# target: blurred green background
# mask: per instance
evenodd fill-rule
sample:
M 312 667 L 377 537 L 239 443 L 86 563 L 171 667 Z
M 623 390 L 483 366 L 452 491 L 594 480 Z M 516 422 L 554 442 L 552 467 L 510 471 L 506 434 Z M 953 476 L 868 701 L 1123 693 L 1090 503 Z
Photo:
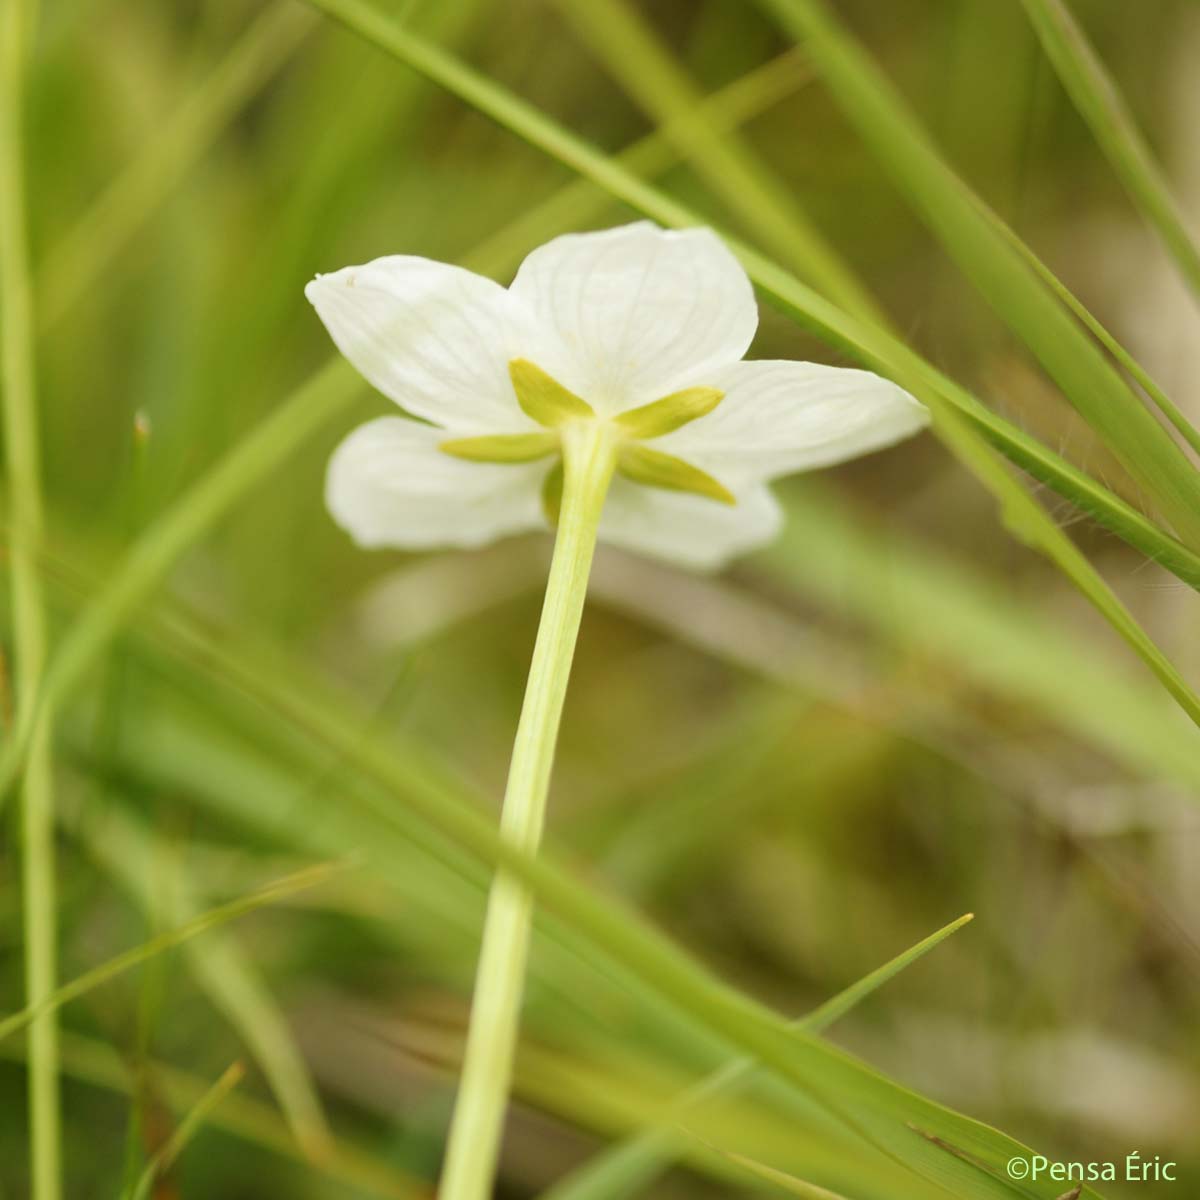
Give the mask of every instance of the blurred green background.
M 832 1038 L 901 1081 L 1070 1161 L 1162 1155 L 1179 1161 L 1180 1184 L 1113 1186 L 1107 1195 L 1194 1195 L 1200 1175 L 1197 1001 L 1200 996 L 1200 761 L 1194 731 L 1136 660 L 1054 569 L 1006 535 L 986 492 L 929 437 L 780 489 L 791 516 L 782 542 L 716 578 L 694 577 L 614 552 L 601 553 L 571 686 L 552 796 L 551 838 L 579 879 L 625 899 L 738 986 L 797 1016 L 965 911 L 977 920 L 836 1024 Z M 454 779 L 490 811 L 500 795 L 536 623 L 549 538 L 518 539 L 481 552 L 415 556 L 357 551 L 323 510 L 322 469 L 339 437 L 389 404 L 365 388 L 183 560 L 63 715 L 56 764 L 64 980 L 196 912 L 310 861 L 357 849 L 366 861 L 334 881 L 151 960 L 63 1009 L 68 1195 L 113 1196 L 169 1136 L 198 1094 L 239 1057 L 249 1070 L 155 1195 L 242 1198 L 432 1194 L 474 966 L 485 870 L 386 826 L 353 797 L 371 788 L 265 695 L 324 693 L 370 736 Z M 43 0 L 29 91 L 30 180 L 48 527 L 47 594 L 57 627 L 69 620 L 137 535 L 330 356 L 329 340 L 301 294 L 312 274 L 395 252 L 455 261 L 507 280 L 526 251 L 564 229 L 618 224 L 634 214 L 577 185 L 568 172 L 305 6 L 233 0 Z M 902 91 L 952 162 L 1193 415 L 1197 415 L 1198 313 L 1059 86 L 1018 3 L 1005 0 L 844 0 L 835 6 Z M 744 82 L 713 111 L 856 269 L 908 341 L 1002 412 L 1137 504 L 1139 492 L 916 221 L 791 44 L 756 7 L 734 0 L 648 0 L 628 6 L 705 95 Z M 500 1195 L 535 1196 L 721 1059 L 685 1028 L 647 1010 L 625 980 L 579 960 L 550 925 L 539 942 Z M 379 4 L 614 154 L 654 133 L 628 57 L 599 34 L 585 0 L 380 0 Z M 1074 6 L 1192 214 L 1200 203 L 1200 8 L 1188 0 L 1082 0 Z M 1200 667 L 1196 603 L 1187 588 L 1052 498 L 1050 508 L 1184 672 Z M 708 1141 L 856 1196 L 887 1195 L 822 1159 L 803 1116 L 752 1099 L 709 1122 Z M 26 1195 L 23 1039 L 0 1041 L 0 1195 Z M 753 244 L 761 235 L 698 164 L 659 139 L 654 175 L 664 187 Z M 770 1188 L 700 1142 L 646 1195 L 728 1196 Z M 1 882 L 0 1005 L 21 1008 L 20 907 L 11 835 Z M 845 360 L 766 307 L 752 356 Z M 323 1165 L 306 1161 L 291 1131 L 319 1147 L 325 1118 L 348 1151 Z

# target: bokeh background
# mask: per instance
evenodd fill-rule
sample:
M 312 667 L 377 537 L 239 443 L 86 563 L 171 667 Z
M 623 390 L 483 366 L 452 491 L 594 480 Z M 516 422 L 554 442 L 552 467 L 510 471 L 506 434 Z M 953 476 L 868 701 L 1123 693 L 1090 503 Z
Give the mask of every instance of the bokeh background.
M 695 577 L 618 553 L 601 553 L 571 686 L 552 797 L 551 841 L 579 879 L 626 900 L 730 982 L 799 1016 L 962 912 L 976 920 L 839 1022 L 829 1036 L 901 1081 L 1069 1160 L 1161 1155 L 1179 1161 L 1182 1183 L 1109 1188 L 1107 1194 L 1188 1196 L 1199 1186 L 1200 762 L 1194 728 L 1059 573 L 1007 535 L 987 494 L 930 436 L 856 464 L 782 486 L 790 521 L 782 542 L 717 577 Z M 352 425 L 389 407 L 366 387 L 183 560 L 63 715 L 57 757 L 62 977 L 71 978 L 163 928 L 306 863 L 356 849 L 366 860 L 333 881 L 164 954 L 63 1009 L 68 1193 L 112 1197 L 173 1131 L 198 1094 L 238 1058 L 249 1074 L 198 1133 L 156 1195 L 237 1198 L 432 1194 L 466 1015 L 486 869 L 377 821 L 354 797 L 371 789 L 270 696 L 318 694 L 408 761 L 431 764 L 491 811 L 500 795 L 536 623 L 549 538 L 516 539 L 480 552 L 414 556 L 357 551 L 323 511 L 322 474 L 330 450 Z M 555 233 L 634 218 L 556 164 L 303 5 L 226 0 L 44 0 L 30 82 L 31 177 L 48 526 L 45 578 L 57 625 L 65 626 L 135 537 L 331 355 L 326 335 L 301 294 L 313 273 L 399 251 L 457 262 L 508 280 L 525 252 Z M 951 161 L 1196 417 L 1200 414 L 1198 313 L 1057 83 L 1018 4 L 988 0 L 843 0 L 836 7 L 897 84 Z M 909 341 L 1007 415 L 1136 503 L 1139 494 L 911 214 L 796 51 L 755 6 L 735 0 L 647 0 L 626 6 L 715 107 L 762 173 L 840 249 Z M 720 1059 L 643 1005 L 625 981 L 579 962 L 550 925 L 539 942 L 500 1195 L 535 1196 Z M 584 0 L 381 0 L 379 4 L 614 154 L 655 134 L 634 60 L 599 32 Z M 1167 168 L 1185 212 L 1200 207 L 1200 8 L 1187 0 L 1080 0 L 1074 6 Z M 1183 669 L 1200 668 L 1196 601 L 1187 588 L 1052 498 L 1051 509 Z M 659 136 L 640 162 L 662 186 L 753 243 L 763 232 L 729 204 L 709 164 Z M 4 1195 L 25 1195 L 24 1072 L 20 1037 L 0 1042 L 0 1178 Z M 751 1104 L 722 1118 L 730 1149 L 801 1174 L 804 1126 Z M 644 1194 L 713 1197 L 767 1189 L 702 1143 Z M 16 839 L 9 835 L 1 884 L 0 1003 L 22 1005 Z M 766 306 L 752 356 L 845 361 Z M 293 1133 L 319 1149 L 326 1120 L 347 1149 L 335 1163 L 308 1162 Z

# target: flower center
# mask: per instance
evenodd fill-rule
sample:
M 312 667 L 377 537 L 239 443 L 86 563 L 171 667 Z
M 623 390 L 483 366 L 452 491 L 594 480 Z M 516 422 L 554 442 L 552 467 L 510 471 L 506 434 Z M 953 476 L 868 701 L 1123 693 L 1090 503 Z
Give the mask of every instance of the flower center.
M 560 459 L 548 475 L 543 488 L 543 501 L 552 522 L 556 517 L 562 484 L 562 436 L 564 427 L 578 422 L 604 420 L 587 401 L 573 393 L 535 364 L 522 358 L 509 362 L 509 372 L 518 404 L 544 431 L 453 439 L 440 443 L 441 451 L 471 461 L 520 464 L 556 454 Z M 639 484 L 700 495 L 731 505 L 737 503 L 733 494 L 714 477 L 680 458 L 640 444 L 673 431 L 713 411 L 725 395 L 719 389 L 701 386 L 684 389 L 607 419 L 617 433 L 616 472 Z

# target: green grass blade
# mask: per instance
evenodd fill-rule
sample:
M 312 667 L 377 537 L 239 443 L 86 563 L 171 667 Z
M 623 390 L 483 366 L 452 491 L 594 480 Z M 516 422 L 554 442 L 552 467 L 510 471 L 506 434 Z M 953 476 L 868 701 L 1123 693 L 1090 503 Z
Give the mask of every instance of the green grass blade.
M 939 1181 L 966 1200 L 1029 1194 L 989 1177 L 912 1131 L 912 1124 L 973 1155 L 1001 1165 L 1014 1154 L 1030 1152 L 1004 1135 L 909 1092 L 807 1034 L 800 1033 L 750 999 L 720 983 L 686 953 L 612 901 L 590 890 L 548 853 L 531 859 L 498 835 L 492 821 L 462 791 L 453 774 L 411 742 L 398 752 L 390 736 L 364 735 L 365 717 L 351 698 L 329 688 L 306 684 L 264 670 L 243 652 L 205 642 L 200 643 L 211 667 L 230 673 L 294 727 L 297 734 L 334 754 L 343 776 L 356 773 L 382 790 L 346 790 L 342 796 L 384 827 L 411 836 L 414 818 L 489 866 L 508 869 L 534 891 L 542 905 L 575 929 L 588 943 L 684 1015 L 755 1060 L 841 1122 L 851 1136 L 857 1133 L 885 1156 L 928 1179 Z
M 615 203 L 608 193 L 587 178 L 578 178 L 515 217 L 467 256 L 464 264 L 483 274 L 499 277 L 512 275 L 525 255 L 552 234 L 582 228 L 602 218 Z M 800 54 L 793 50 L 779 56 L 702 99 L 696 106 L 696 115 L 710 131 L 728 131 L 766 111 L 804 85 L 812 78 Z M 669 122 L 616 155 L 615 162 L 628 174 L 649 179 L 662 174 L 682 160 L 682 140 L 672 132 L 677 122 Z M 689 112 L 688 122 L 697 119 Z
M 980 202 L 950 169 L 897 94 L 875 66 L 817 0 L 759 0 L 803 45 L 849 120 L 960 267 L 1045 368 L 1069 400 L 1192 548 L 1200 548 L 1200 475 L 1177 444 L 1023 259 L 980 212 Z
M 1064 0 L 1023 0 L 1028 16 L 1061 83 L 1134 202 L 1158 232 L 1192 291 L 1200 298 L 1200 249 L 1171 193 L 1162 172 L 1115 83 Z
M 186 1148 L 188 1144 L 210 1118 L 212 1112 L 244 1078 L 245 1070 L 241 1062 L 234 1062 L 197 1101 L 162 1148 L 151 1159 L 131 1195 L 131 1200 L 148 1200 L 156 1183 L 168 1172 Z
M 743 1155 L 713 1147 L 714 1151 L 755 1179 L 764 1183 L 773 1190 L 800 1197 L 804 1200 L 847 1200 L 844 1196 Z
M 848 311 L 883 322 L 882 314 L 861 281 L 809 219 L 788 190 L 739 138 L 708 123 L 701 110 L 701 94 L 659 41 L 650 25 L 627 0 L 555 0 L 556 6 L 578 30 L 621 85 L 657 123 L 707 185 L 751 234 L 751 238 Z
M 33 1200 L 58 1200 L 61 1194 L 61 1127 L 57 1021 L 52 1011 L 41 1007 L 57 986 L 57 915 L 52 744 L 49 727 L 36 721 L 37 696 L 43 685 L 48 636 L 37 558 L 43 532 L 41 456 L 34 342 L 34 298 L 30 272 L 25 162 L 27 61 L 34 32 L 35 4 L 24 0 L 8 0 L 0 14 L 0 387 L 3 393 L 4 456 L 11 538 L 11 605 L 17 716 L 31 732 L 27 770 L 21 794 L 21 879 L 26 1000 L 41 1011 L 30 1032 L 28 1077 L 30 1182 Z
M 428 1187 L 402 1175 L 399 1169 L 354 1148 L 339 1143 L 331 1157 L 319 1163 L 303 1163 L 315 1175 L 349 1189 L 354 1193 L 386 1200 L 427 1200 Z M 287 1161 L 297 1161 L 298 1151 L 291 1133 L 274 1109 L 249 1096 L 235 1093 L 227 1093 L 207 1115 L 209 1125 L 248 1145 L 265 1150 Z M 117 1094 L 133 1095 L 137 1085 L 127 1063 L 114 1048 L 95 1039 L 65 1031 L 62 1037 L 63 1072 L 83 1084 Z M 178 1112 L 185 1113 L 194 1108 L 205 1095 L 208 1081 L 160 1061 L 150 1061 L 146 1067 L 166 1100 Z M 21 1062 L 24 1055 L 18 1043 L 0 1043 L 0 1058 Z
M 543 1200 L 614 1200 L 618 1197 L 627 1198 L 649 1186 L 664 1171 L 669 1168 L 678 1151 L 678 1134 L 674 1128 L 667 1126 L 646 1131 L 602 1152 L 562 1179 L 541 1195 Z M 971 920 L 970 913 L 943 927 L 834 996 L 794 1024 L 796 1029 L 816 1033 L 824 1030 Z M 753 1060 L 741 1059 L 729 1063 L 682 1097 L 671 1115 L 675 1122 L 684 1123 L 690 1110 L 739 1083 L 758 1066 Z
M 330 1136 L 317 1091 L 284 1016 L 263 979 L 228 931 L 215 929 L 183 945 L 188 964 L 198 983 L 230 1023 L 257 1060 L 299 1144 L 310 1159 L 318 1162 L 330 1152 Z M 91 853 L 146 912 L 153 913 L 161 903 L 167 907 L 171 925 L 178 926 L 201 915 L 191 876 L 182 862 L 172 861 L 168 870 L 151 871 L 170 851 L 154 844 L 151 834 L 135 820 L 122 818 L 118 810 L 108 809 L 100 821 L 85 821 L 80 832 Z M 170 895 L 158 897 L 151 875 L 159 877 Z
M 1063 303 L 1141 388 L 1194 451 L 1200 454 L 1200 432 L 1136 359 L 1068 288 L 1059 278 L 1016 234 L 996 213 L 982 208 L 983 213 L 1009 241 L 1015 250 L 1023 256 L 1032 268 Z
M 277 880 L 244 896 L 213 908 L 118 955 L 57 988 L 49 995 L 0 1020 L 0 1041 L 35 1021 L 45 1013 L 53 1011 L 156 956 L 225 923 L 301 891 L 320 885 L 348 865 L 343 862 L 314 865 Z
M 754 282 L 783 309 L 897 379 L 932 408 L 938 434 L 997 499 L 1009 530 L 1027 544 L 1050 557 L 1082 591 L 1143 660 L 1194 721 L 1200 724 L 1200 700 L 1170 661 L 1145 633 L 1076 547 L 1009 474 L 961 417 L 961 413 L 982 421 L 979 404 L 946 387 L 944 377 L 886 332 L 850 317 L 780 267 L 743 246 L 733 243 Z M 415 68 L 525 139 L 667 225 L 694 224 L 693 215 L 683 206 L 627 173 L 534 109 L 450 55 L 421 40 L 357 0 L 309 0 L 375 45 Z M 1052 300 L 1055 314 L 1079 337 L 1083 334 Z M 1135 408 L 1163 436 L 1167 434 L 1140 404 Z M 1117 505 L 1104 505 L 1110 519 L 1124 524 Z M 1190 476 L 1194 474 L 1176 445 L 1167 440 Z M 992 420 L 988 431 L 1002 436 L 1002 425 Z M 1200 528 L 1199 506 L 1190 512 Z M 965 200 L 974 213 L 975 200 Z
M 312 27 L 311 13 L 284 0 L 265 8 L 221 62 L 175 113 L 166 119 L 156 138 L 125 168 L 48 255 L 39 276 L 39 318 L 43 330 L 53 327 L 97 282 L 103 270 L 195 161 L 207 151 L 235 115 L 287 62 Z

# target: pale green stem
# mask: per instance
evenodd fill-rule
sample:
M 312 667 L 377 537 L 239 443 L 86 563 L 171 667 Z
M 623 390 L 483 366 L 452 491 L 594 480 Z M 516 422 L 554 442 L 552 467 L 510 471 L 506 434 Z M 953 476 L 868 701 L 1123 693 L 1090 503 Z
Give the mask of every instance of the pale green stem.
M 36 558 L 43 526 L 35 366 L 33 352 L 33 306 L 24 190 L 24 94 L 28 53 L 34 10 L 32 0 L 7 0 L 0 12 L 0 332 L 3 367 L 3 416 L 11 543 L 13 637 L 18 725 L 32 715 L 45 666 L 47 631 Z M 54 820 L 48 728 L 32 721 L 32 734 L 21 796 L 22 893 L 27 1004 L 37 1006 L 54 991 L 56 982 L 56 926 Z M 58 1038 L 55 1014 L 47 1010 L 32 1022 L 29 1035 L 29 1098 L 31 1195 L 36 1200 L 58 1200 L 61 1194 Z
M 588 421 L 563 430 L 564 488 L 553 557 L 510 767 L 501 820 L 501 833 L 513 846 L 534 853 L 541 839 L 554 750 L 605 496 L 615 465 L 614 434 L 605 423 Z M 491 1194 L 511 1078 L 531 929 L 533 898 L 526 885 L 502 869 L 494 878 L 489 898 L 464 1060 L 439 1194 L 441 1200 L 486 1200 Z

